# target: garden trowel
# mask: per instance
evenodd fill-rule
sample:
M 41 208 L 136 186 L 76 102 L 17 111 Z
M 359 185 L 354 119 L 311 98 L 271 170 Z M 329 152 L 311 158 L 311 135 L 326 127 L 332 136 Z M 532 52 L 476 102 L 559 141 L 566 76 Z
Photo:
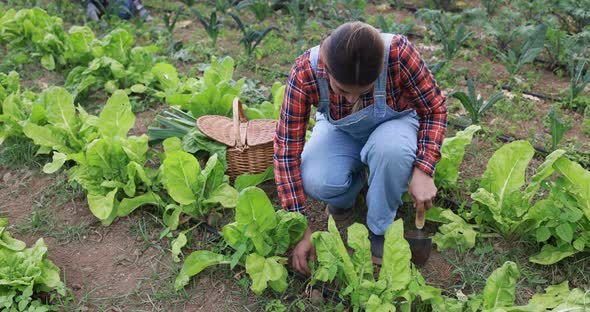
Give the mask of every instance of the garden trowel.
M 421 266 L 425 264 L 429 257 L 432 246 L 432 239 L 429 237 L 427 232 L 423 229 L 425 224 L 425 210 L 422 205 L 421 208 L 417 208 L 416 211 L 415 225 L 416 229 L 406 231 L 404 235 L 410 246 L 412 257 L 411 259 L 414 264 L 418 266 Z

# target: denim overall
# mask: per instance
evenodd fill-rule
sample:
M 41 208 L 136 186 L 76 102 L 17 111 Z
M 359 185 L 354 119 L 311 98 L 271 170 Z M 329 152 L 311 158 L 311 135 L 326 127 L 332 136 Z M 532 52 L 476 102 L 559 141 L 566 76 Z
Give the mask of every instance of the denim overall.
M 336 208 L 348 209 L 353 207 L 357 195 L 363 186 L 367 166 L 369 170 L 367 201 L 368 210 L 367 225 L 375 235 L 383 235 L 394 219 L 398 208 L 402 204 L 401 197 L 407 189 L 417 151 L 417 134 L 419 125 L 415 110 L 396 111 L 389 107 L 386 101 L 386 86 L 390 45 L 393 35 L 389 34 L 381 34 L 385 44 L 384 66 L 374 86 L 374 103 L 337 121 L 332 119 L 329 108 L 329 82 L 325 79 L 317 78 L 319 93 L 319 107 L 314 128 L 310 139 L 304 147 L 301 163 L 301 172 L 303 184 L 306 193 L 313 198 L 326 202 Z M 313 72 L 317 76 L 319 46 L 311 49 L 310 60 Z

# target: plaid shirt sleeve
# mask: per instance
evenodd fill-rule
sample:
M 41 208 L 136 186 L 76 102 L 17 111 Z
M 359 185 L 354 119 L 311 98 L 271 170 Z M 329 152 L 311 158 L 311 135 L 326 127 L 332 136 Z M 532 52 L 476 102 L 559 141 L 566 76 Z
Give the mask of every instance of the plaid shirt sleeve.
M 399 40 L 390 51 L 390 60 L 398 60 L 398 76 L 400 80 L 400 87 L 403 91 L 403 96 L 412 103 L 420 119 L 420 123 L 418 135 L 417 153 L 414 166 L 431 176 L 434 175 L 435 167 L 441 157 L 440 150 L 443 140 L 446 134 L 447 120 L 447 109 L 445 103 L 445 97 L 438 86 L 436 81 L 420 56 L 414 45 L 401 35 Z
M 297 58 L 288 78 L 279 120 L 274 140 L 274 159 L 275 179 L 282 207 L 290 211 L 296 211 L 305 214 L 305 195 L 300 171 L 301 155 L 305 142 L 306 131 L 310 117 L 311 105 L 311 99 L 313 79 L 311 69 L 307 61 L 309 52 Z

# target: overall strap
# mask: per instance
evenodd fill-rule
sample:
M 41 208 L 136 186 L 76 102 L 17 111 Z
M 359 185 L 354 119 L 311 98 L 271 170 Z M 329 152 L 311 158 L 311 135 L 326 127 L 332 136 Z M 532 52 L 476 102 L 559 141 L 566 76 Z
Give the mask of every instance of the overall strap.
M 374 111 L 376 117 L 381 117 L 385 116 L 386 109 L 387 105 L 386 98 L 386 87 L 389 68 L 389 55 L 391 42 L 394 35 L 386 33 L 382 33 L 381 36 L 384 42 L 384 50 L 383 69 L 378 78 L 375 84 L 373 97 L 375 106 Z
M 329 111 L 329 88 L 327 80 L 322 78 L 317 77 L 318 62 L 319 56 L 319 46 L 316 46 L 310 49 L 310 61 L 312 68 L 314 74 L 318 83 L 319 91 L 319 100 L 318 111 L 327 114 Z

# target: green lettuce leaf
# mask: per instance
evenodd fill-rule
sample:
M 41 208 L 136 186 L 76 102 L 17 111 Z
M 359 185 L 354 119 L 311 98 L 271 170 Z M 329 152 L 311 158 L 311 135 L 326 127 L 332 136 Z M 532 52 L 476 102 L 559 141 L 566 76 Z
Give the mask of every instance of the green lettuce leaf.
M 105 137 L 114 138 L 121 137 L 126 138 L 129 131 L 134 125 L 135 121 L 135 116 L 132 111 L 128 97 L 124 91 L 118 90 L 108 100 L 106 105 L 104 107 L 99 116 L 98 123 L 98 128 L 101 135 Z
M 543 247 L 539 253 L 530 257 L 529 256 L 529 261 L 535 263 L 543 265 L 550 265 L 558 262 L 567 257 L 571 256 L 576 253 L 576 250 L 570 245 L 565 244 L 558 247 L 548 244 L 543 246 Z
M 198 186 L 198 175 L 201 171 L 199 163 L 194 156 L 182 151 L 174 151 L 167 154 L 162 166 L 162 182 L 168 191 L 171 197 L 177 202 L 186 205 L 194 203 L 197 199 L 195 196 L 195 191 Z
M 411 278 L 411 270 L 410 266 L 411 252 L 408 242 L 404 239 L 403 232 L 403 221 L 399 219 L 391 224 L 386 231 L 381 271 L 379 273 L 379 280 L 385 280 L 390 290 L 400 290 L 406 288 Z
M 368 231 L 366 227 L 358 223 L 354 223 L 347 229 L 348 243 L 349 247 L 354 250 L 351 260 L 355 268 L 356 273 L 359 278 L 372 281 L 374 280 L 373 273 L 373 266 L 370 242 L 368 238 Z
M 503 266 L 497 269 L 490 275 L 486 281 L 486 285 L 483 292 L 483 309 L 494 309 L 513 306 L 515 299 L 515 287 L 520 274 L 515 262 L 508 261 L 503 264 Z
M 214 253 L 210 251 L 200 250 L 192 253 L 187 257 L 182 267 L 180 272 L 175 281 L 175 287 L 177 290 L 181 289 L 187 285 L 191 277 L 196 275 L 206 268 L 213 265 L 224 264 L 228 264 L 229 260 L 226 256 Z
M 246 271 L 252 280 L 251 290 L 256 294 L 259 295 L 267 288 L 269 282 L 274 291 L 279 292 L 284 292 L 287 287 L 287 271 L 283 263 L 286 263 L 287 258 L 277 257 L 275 256 L 266 258 L 255 253 L 251 253 L 246 258 Z
M 464 130 L 465 131 L 458 131 L 454 137 L 446 138 L 444 140 L 441 149 L 441 158 L 436 168 L 435 179 L 435 184 L 439 187 L 449 187 L 455 185 L 459 175 L 459 167 L 463 159 L 465 151 L 465 146 L 471 143 L 474 134 L 482 128 L 476 125 L 471 125 Z

